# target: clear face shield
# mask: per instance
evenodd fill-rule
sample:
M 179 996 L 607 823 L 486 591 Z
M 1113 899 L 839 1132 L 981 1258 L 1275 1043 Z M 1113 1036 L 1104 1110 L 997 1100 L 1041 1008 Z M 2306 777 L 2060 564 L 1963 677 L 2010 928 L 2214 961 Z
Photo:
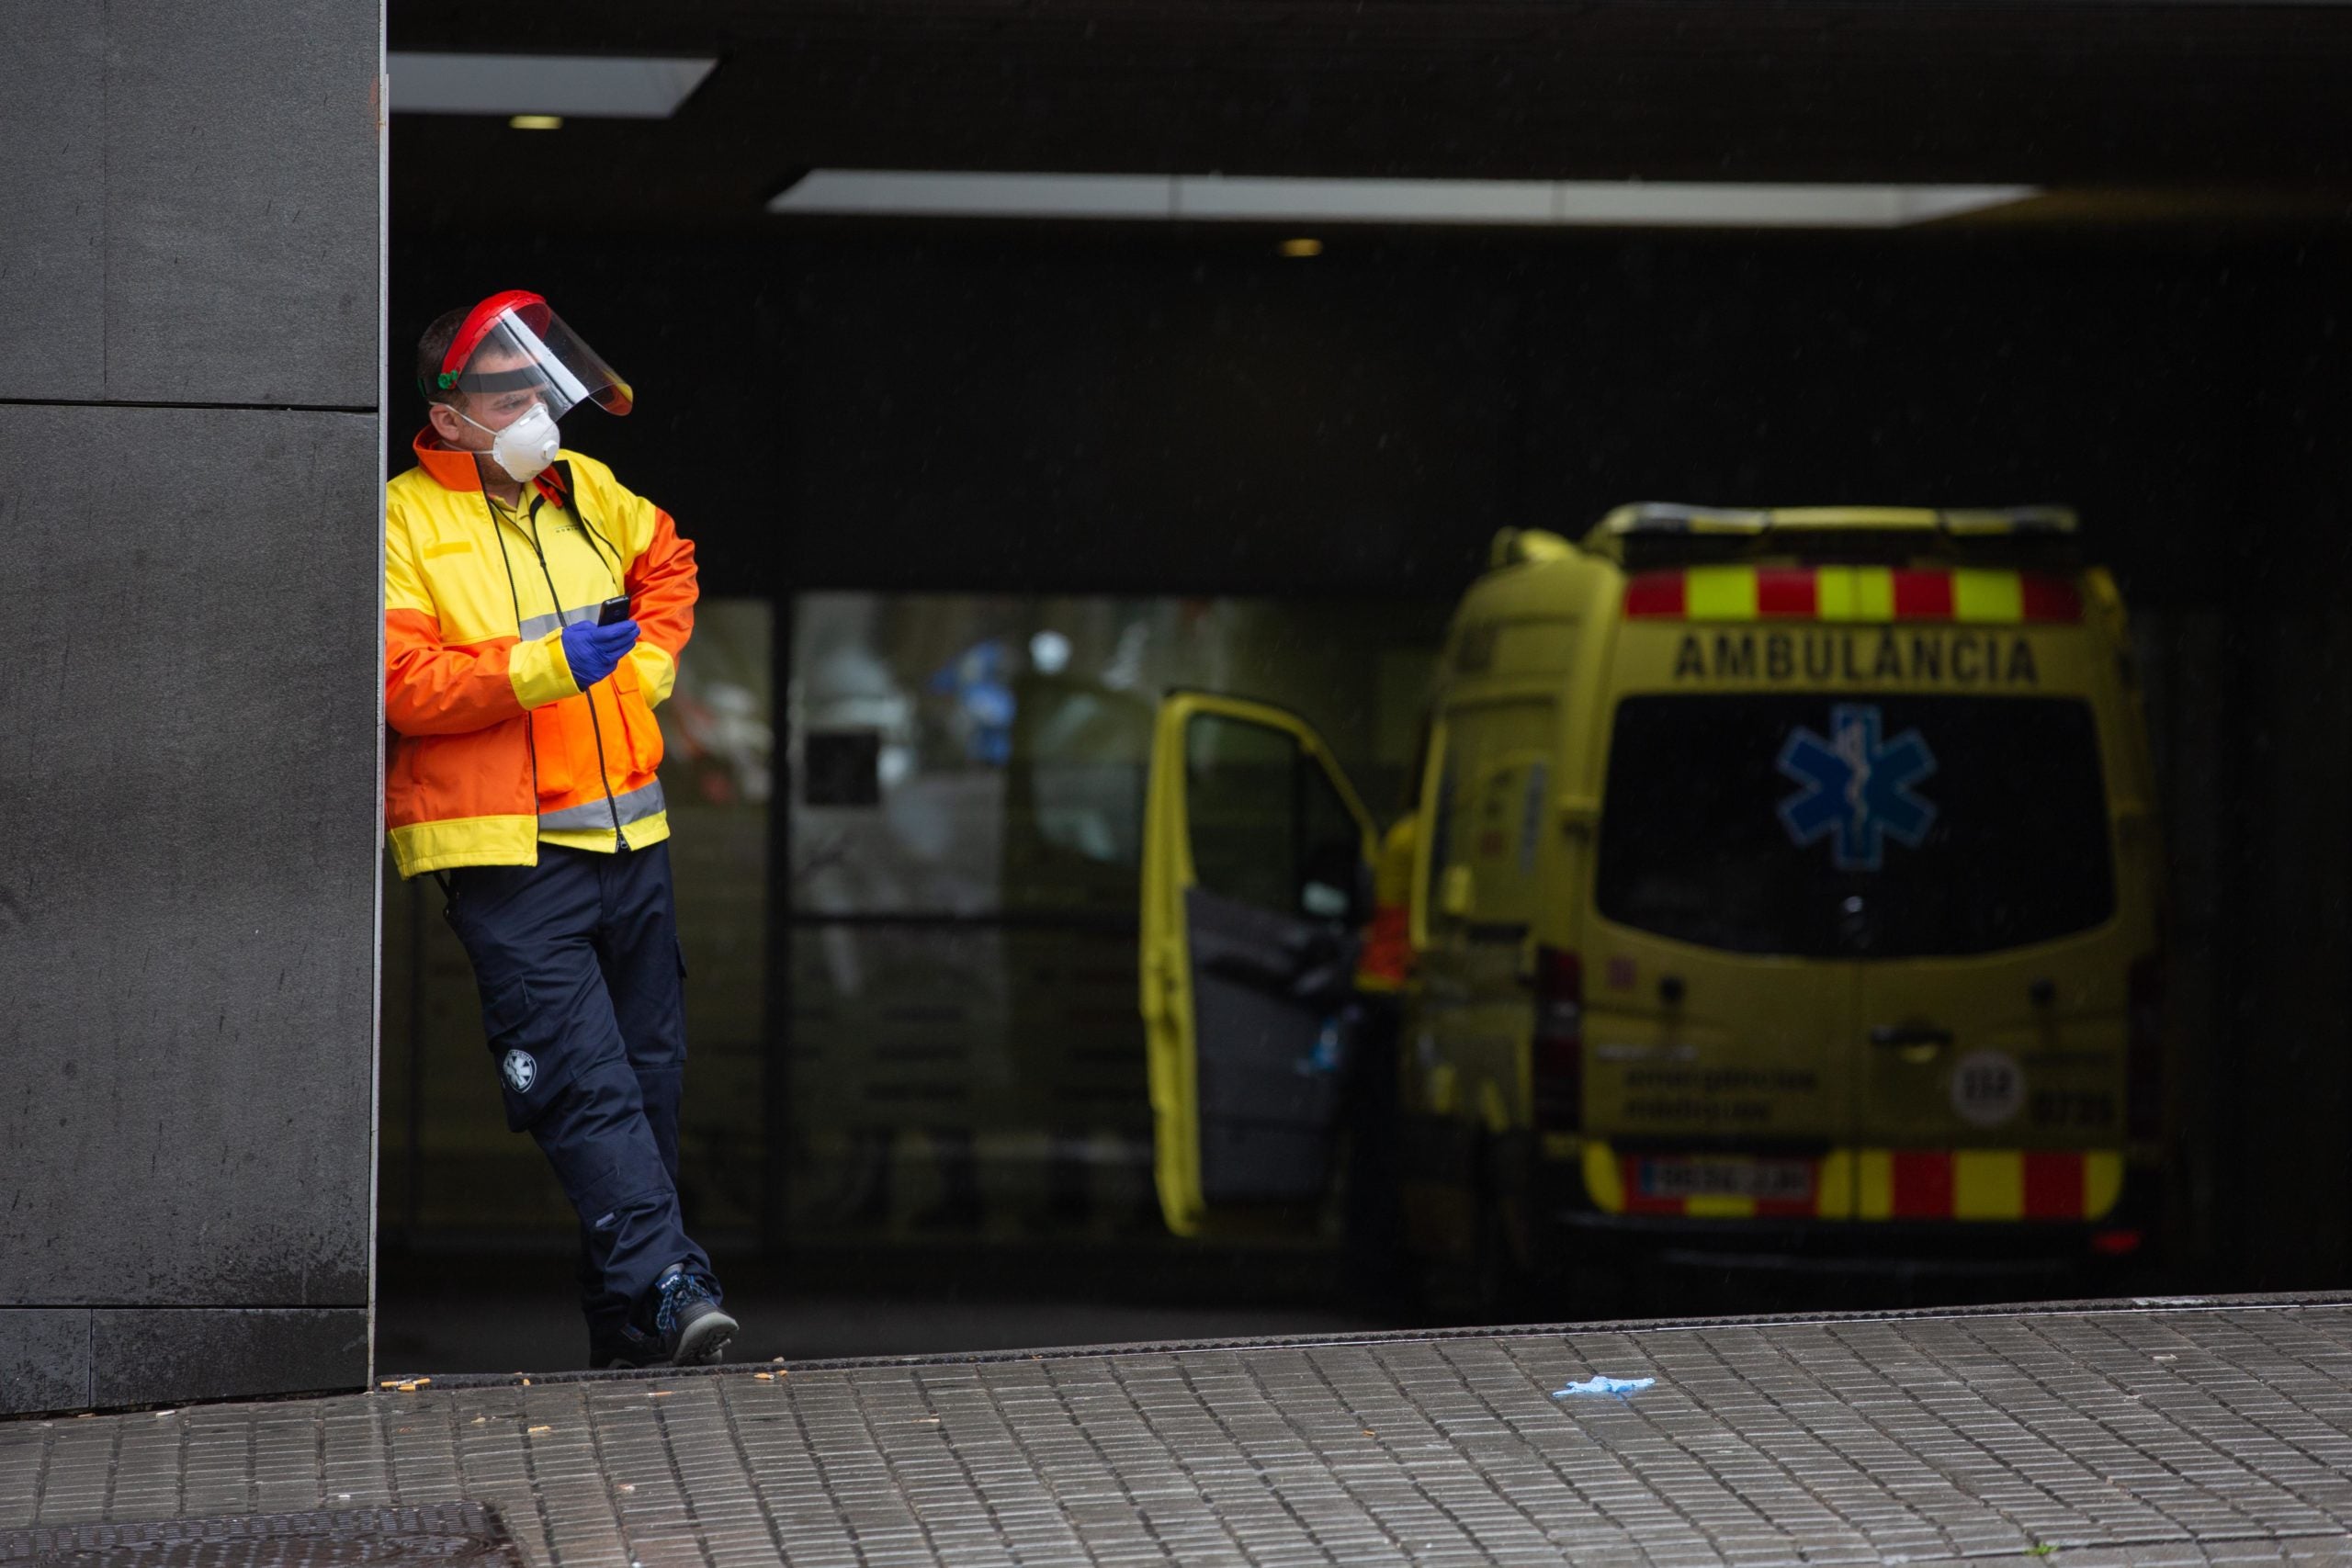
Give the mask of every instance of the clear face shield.
M 557 419 L 580 403 L 592 400 L 614 414 L 627 414 L 633 406 L 633 389 L 536 296 L 525 296 L 523 301 L 489 311 L 487 321 L 468 320 L 471 334 L 462 329 L 450 348 L 456 367 L 445 361 L 442 383 L 474 399 L 493 400 L 533 392 Z
M 633 389 L 537 296 L 520 292 L 491 297 L 474 309 L 455 336 L 438 378 L 441 388 L 466 395 L 458 415 L 493 438 L 489 455 L 514 479 L 526 482 L 552 463 L 559 448 L 555 421 L 582 402 L 593 401 L 614 414 L 627 414 L 633 406 Z

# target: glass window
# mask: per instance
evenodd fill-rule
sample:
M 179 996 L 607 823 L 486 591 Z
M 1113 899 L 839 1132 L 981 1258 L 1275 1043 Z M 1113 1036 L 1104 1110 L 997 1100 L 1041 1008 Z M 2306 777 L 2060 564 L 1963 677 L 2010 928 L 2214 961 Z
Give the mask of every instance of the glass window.
M 1297 741 L 1286 732 L 1217 715 L 1193 717 L 1186 730 L 1186 812 L 1196 882 L 1209 892 L 1266 910 L 1295 913 L 1301 898 L 1299 798 L 1294 782 L 1301 758 Z
M 1607 919 L 1701 945 L 1757 953 L 1864 957 L 1976 953 L 2045 942 L 2101 924 L 2115 908 L 2104 786 L 2093 718 L 2086 703 L 2064 699 L 1888 695 L 1840 701 L 1828 696 L 1694 695 L 1627 698 L 1615 713 L 1596 879 L 1596 905 Z
M 1396 799 L 1415 743 L 1414 722 L 1443 630 L 1444 606 L 1226 599 L 806 593 L 795 599 L 789 726 L 795 915 L 1134 919 L 1151 738 L 1159 697 L 1177 687 L 1246 694 L 1305 714 L 1370 800 Z
M 1245 693 L 1305 715 L 1373 799 L 1398 795 L 1450 604 L 1211 598 L 813 592 L 792 599 L 790 677 L 781 743 L 788 755 L 790 974 L 780 1025 L 787 1229 L 796 1238 L 929 1243 L 944 1234 L 1160 1239 L 1136 961 L 1143 817 L 1159 702 L 1172 688 Z M 1254 849 L 1241 854 L 1204 840 L 1203 874 L 1223 888 L 1286 911 L 1345 906 L 1351 882 L 1317 858 L 1356 857 L 1357 829 L 1325 775 L 1279 731 L 1238 725 L 1203 744 L 1232 797 L 1195 802 L 1239 819 Z
M 1325 770 L 1288 732 L 1219 715 L 1200 715 L 1186 728 L 1187 811 L 1196 880 L 1212 893 L 1276 913 L 1334 920 L 1349 919 L 1358 894 L 1363 852 L 1360 827 Z

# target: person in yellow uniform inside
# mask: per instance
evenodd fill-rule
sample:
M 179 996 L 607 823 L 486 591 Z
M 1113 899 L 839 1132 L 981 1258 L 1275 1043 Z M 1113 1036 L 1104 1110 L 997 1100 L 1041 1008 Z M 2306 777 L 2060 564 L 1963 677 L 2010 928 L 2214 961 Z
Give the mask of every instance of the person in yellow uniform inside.
M 1409 813 L 1387 829 L 1374 866 L 1374 908 L 1361 932 L 1355 980 L 1357 1014 L 1346 1120 L 1351 1134 L 1344 1211 L 1345 1269 L 1351 1292 L 1360 1299 L 1387 1302 L 1399 1294 L 1405 1283 L 1398 1278 L 1399 1226 L 1396 1178 L 1399 1052 L 1404 993 L 1413 964 L 1409 914 L 1417 840 L 1416 818 Z

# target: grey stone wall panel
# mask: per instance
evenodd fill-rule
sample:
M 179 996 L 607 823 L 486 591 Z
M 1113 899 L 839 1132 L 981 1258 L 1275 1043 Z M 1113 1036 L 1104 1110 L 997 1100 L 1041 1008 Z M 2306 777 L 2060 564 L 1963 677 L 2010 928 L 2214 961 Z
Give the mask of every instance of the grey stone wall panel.
M 10 657 L 0 663 L 0 793 L 18 830 L 0 837 L 0 973 L 10 976 L 0 1055 L 13 1068 L 0 1097 L 0 1139 L 18 1201 L 0 1202 L 0 1303 L 292 1306 L 365 1303 L 369 1242 L 379 626 L 377 446 L 372 415 L 0 406 L 0 532 L 9 542 Z
M 0 0 L 0 398 L 96 399 L 105 389 L 105 315 L 100 288 L 105 247 L 105 35 L 102 6 L 50 0 Z
M 371 407 L 378 401 L 379 188 L 378 9 L 333 0 L 112 0 L 109 5 L 0 0 L 0 398 Z
M 96 1310 L 93 1317 L 91 1404 L 99 1407 L 281 1393 L 354 1390 L 364 1387 L 368 1372 L 368 1314 L 364 1309 L 258 1310 Z
M 379 400 L 379 9 L 334 0 L 110 0 L 107 107 L 107 397 L 116 400 L 374 407 Z
M 92 1314 L 87 1309 L 0 1309 L 0 1415 L 83 1408 L 89 1404 Z

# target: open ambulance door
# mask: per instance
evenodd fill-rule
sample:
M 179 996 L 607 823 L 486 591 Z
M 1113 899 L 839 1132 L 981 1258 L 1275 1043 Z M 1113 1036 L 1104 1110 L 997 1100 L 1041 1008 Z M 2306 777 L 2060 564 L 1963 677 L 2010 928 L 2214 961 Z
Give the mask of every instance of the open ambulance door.
M 1180 1235 L 1305 1234 L 1313 1227 L 1333 1176 L 1336 1125 L 1350 1049 L 1359 927 L 1369 913 L 1374 825 L 1322 740 L 1297 717 L 1265 703 L 1182 692 L 1162 702 L 1155 728 L 1143 844 L 1140 979 L 1155 1124 L 1157 1185 L 1168 1225 Z

